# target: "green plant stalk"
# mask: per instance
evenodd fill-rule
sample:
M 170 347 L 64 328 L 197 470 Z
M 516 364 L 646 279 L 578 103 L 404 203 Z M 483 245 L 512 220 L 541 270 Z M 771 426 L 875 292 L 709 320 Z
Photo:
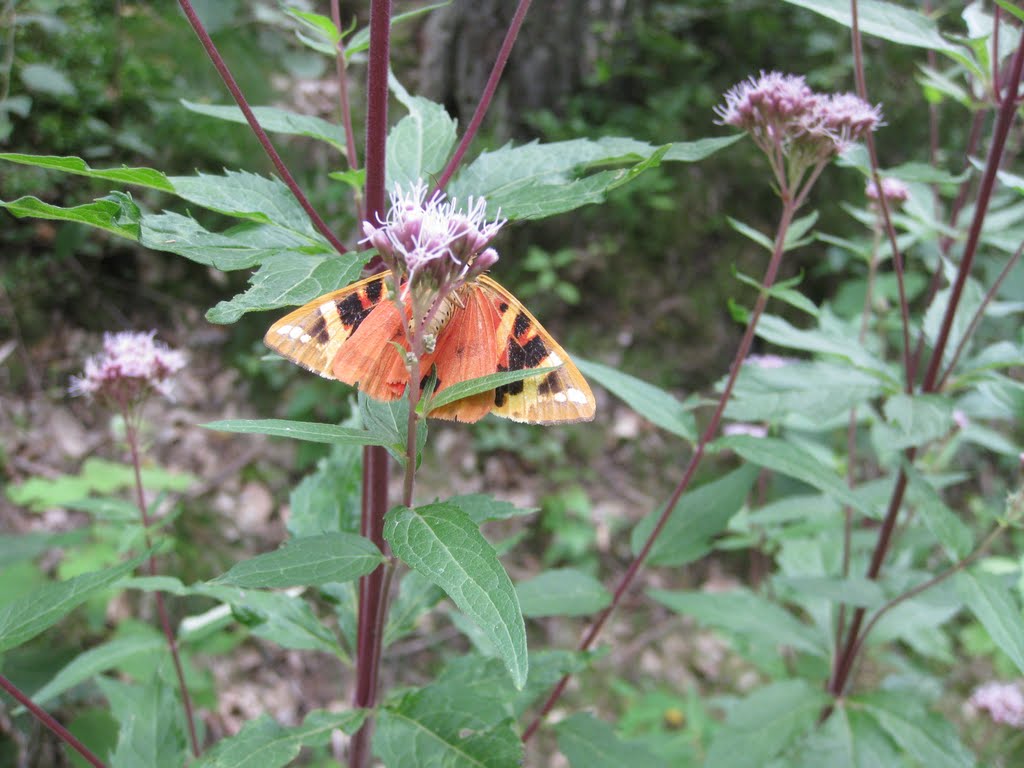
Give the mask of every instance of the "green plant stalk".
M 1001 98 L 985 168 L 979 186 L 978 197 L 961 260 L 937 339 L 921 387 L 923 393 L 935 392 L 939 372 L 955 314 L 980 241 L 980 235 L 1011 125 L 1016 114 L 1018 88 L 1024 63 L 1024 37 L 1015 52 L 1008 79 L 1008 93 Z M 892 535 L 906 489 L 908 479 L 902 467 L 898 475 L 867 573 L 867 579 L 876 580 L 891 545 Z M 866 611 L 862 606 L 855 611 L 835 673 L 829 682 L 828 689 L 834 696 L 840 696 L 846 688 L 857 654 L 864 641 L 861 630 Z M 905 453 L 908 464 L 913 462 L 916 452 L 912 447 Z
M 106 768 L 105 764 L 78 739 L 48 713 L 35 704 L 31 699 L 5 677 L 0 674 L 0 686 L 23 706 L 42 724 L 81 755 L 88 763 L 96 768 Z
M 163 593 L 157 590 L 154 594 L 159 619 L 174 665 L 185 715 L 193 755 L 199 757 L 200 747 L 196 731 L 194 714 L 189 692 L 186 683 L 176 639 L 166 607 Z M 138 433 L 128 405 L 122 405 L 121 413 L 125 426 L 126 439 L 129 445 L 134 473 L 137 502 L 141 517 L 147 549 L 152 550 L 152 544 L 149 533 L 151 522 L 147 510 L 141 475 L 141 463 L 138 445 Z M 158 572 L 154 555 L 149 555 L 147 566 L 150 576 L 156 576 Z
M 370 47 L 367 80 L 367 117 L 365 151 L 366 175 L 365 202 L 367 220 L 378 220 L 384 213 L 386 196 L 385 168 L 388 113 L 388 74 L 390 58 L 390 29 L 392 8 L 390 0 L 372 0 L 370 14 Z M 370 709 L 375 705 L 383 635 L 385 586 L 390 586 L 390 569 L 382 566 L 360 579 L 357 632 L 356 677 L 353 706 Z M 361 519 L 361 533 L 387 555 L 387 546 L 383 536 L 384 517 L 388 509 L 388 455 L 384 447 L 372 446 L 364 449 Z M 370 763 L 374 718 L 368 717 L 349 743 L 349 768 L 367 768 Z
M 751 348 L 757 324 L 767 304 L 770 289 L 775 281 L 782 261 L 787 233 L 795 215 L 824 165 L 820 163 L 796 193 L 788 187 L 782 187 L 783 207 L 774 243 L 773 251 L 762 281 L 762 287 L 731 365 L 728 378 L 706 429 L 702 434 L 677 486 L 641 549 L 617 584 L 610 604 L 600 613 L 584 635 L 578 646 L 578 651 L 587 651 L 592 647 L 605 624 L 633 582 L 683 494 L 688 488 L 705 453 L 707 446 L 717 434 L 722 416 L 744 362 Z M 567 673 L 557 683 L 534 719 L 523 732 L 522 741 L 527 743 L 537 731 L 547 715 L 561 696 L 571 676 Z
M 338 82 L 340 116 L 346 139 L 346 159 L 350 169 L 355 170 L 359 169 L 359 160 L 352 121 L 347 72 L 347 58 L 344 47 L 344 40 L 339 40 L 336 53 L 336 75 Z M 331 0 L 331 12 L 333 22 L 337 30 L 341 33 L 340 0 Z M 356 214 L 359 219 L 365 219 L 362 196 L 358 188 L 354 188 Z

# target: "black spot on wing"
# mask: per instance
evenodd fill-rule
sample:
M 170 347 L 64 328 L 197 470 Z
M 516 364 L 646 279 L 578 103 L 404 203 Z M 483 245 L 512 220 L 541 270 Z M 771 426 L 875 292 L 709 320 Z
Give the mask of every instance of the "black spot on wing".
M 524 364 L 522 367 L 531 368 L 538 367 L 548 354 L 548 351 L 540 337 L 535 336 L 526 343 L 522 348 L 523 352 Z
M 504 314 L 508 310 L 509 306 L 507 302 L 502 301 L 499 305 L 498 308 L 500 314 Z
M 530 328 L 531 322 L 524 312 L 519 312 L 515 319 L 513 330 L 514 336 L 518 338 Z
M 354 332 L 369 313 L 373 309 L 373 305 L 364 308 L 360 295 L 354 292 L 336 303 L 338 314 L 343 324 Z
M 320 314 L 310 327 L 308 332 L 310 336 L 314 337 L 321 345 L 326 345 L 329 341 L 330 335 L 327 329 L 327 324 L 325 318 Z
M 383 280 L 379 279 L 367 284 L 365 289 L 368 299 L 374 304 L 380 300 L 383 290 Z
M 544 396 L 556 394 L 564 389 L 563 383 L 558 375 L 558 371 L 552 371 L 545 376 L 538 386 L 538 394 Z

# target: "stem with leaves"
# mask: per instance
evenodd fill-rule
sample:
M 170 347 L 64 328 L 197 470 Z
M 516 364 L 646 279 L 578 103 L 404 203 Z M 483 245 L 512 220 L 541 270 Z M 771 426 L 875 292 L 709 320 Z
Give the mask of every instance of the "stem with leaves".
M 189 692 L 186 683 L 175 634 L 168 615 L 163 593 L 157 590 L 154 594 L 160 624 L 172 657 L 187 724 L 192 752 L 198 758 L 200 751 L 193 709 Z M 144 533 L 146 548 L 152 551 L 152 544 L 149 532 L 151 523 L 147 508 L 141 473 L 138 427 L 131 408 L 123 404 L 121 413 L 125 426 L 126 440 L 129 446 L 134 473 L 136 497 Z M 157 576 L 155 555 L 150 554 L 147 565 L 150 576 Z
M 1006 149 L 1007 138 L 1018 107 L 1018 89 L 1024 64 L 1024 38 L 1022 38 L 1010 66 L 1006 94 L 998 94 L 1000 101 L 985 167 L 979 186 L 977 199 L 962 256 L 931 357 L 921 385 L 922 393 L 938 392 L 939 376 L 962 291 L 970 273 L 980 240 L 982 228 L 995 184 L 996 176 Z M 893 530 L 906 491 L 908 479 L 905 470 L 900 468 L 883 523 L 878 536 L 867 573 L 867 579 L 877 580 L 891 545 Z M 857 656 L 870 627 L 861 632 L 866 610 L 862 606 L 855 611 L 834 673 L 827 689 L 835 696 L 841 696 L 846 687 Z M 913 463 L 916 452 L 912 447 L 904 454 L 908 463 Z
M 378 221 L 385 212 L 385 165 L 388 112 L 388 76 L 390 49 L 391 0 L 372 0 L 370 20 L 370 48 L 367 87 L 367 118 L 365 156 L 366 168 L 365 204 L 367 220 Z M 357 677 L 353 701 L 353 706 L 371 708 L 375 705 L 385 614 L 385 594 L 390 585 L 393 566 L 382 566 L 360 579 L 357 637 Z M 388 509 L 388 453 L 377 445 L 364 449 L 361 519 L 361 533 L 387 555 L 387 546 L 383 536 L 384 517 Z M 365 768 L 369 765 L 373 718 L 368 718 L 350 741 L 349 768 Z
M 824 164 L 821 164 L 793 196 L 787 186 L 779 185 L 783 192 L 783 208 L 774 241 L 772 254 L 764 275 L 756 303 L 748 319 L 745 331 L 732 362 L 727 380 L 710 420 L 698 443 L 681 479 L 639 552 L 618 582 L 610 604 L 599 614 L 578 645 L 578 651 L 587 651 L 592 647 L 607 621 L 633 582 L 684 493 L 689 487 L 710 442 L 717 435 L 721 419 L 745 360 L 749 354 L 757 324 L 765 308 L 782 262 L 788 232 L 795 215 Z M 523 733 L 522 739 L 525 743 L 530 740 L 563 693 L 571 676 L 567 674 L 556 684 L 539 712 Z

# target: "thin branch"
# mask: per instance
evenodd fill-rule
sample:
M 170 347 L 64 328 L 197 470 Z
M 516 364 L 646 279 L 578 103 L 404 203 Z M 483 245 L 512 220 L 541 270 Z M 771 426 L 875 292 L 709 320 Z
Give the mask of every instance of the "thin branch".
M 339 38 L 336 53 L 336 74 L 339 92 L 339 108 L 346 141 L 346 159 L 350 169 L 356 171 L 359 167 L 359 160 L 352 120 L 347 71 L 347 58 L 344 47 L 344 42 Z M 336 29 L 341 35 L 340 0 L 331 0 L 331 7 L 332 19 Z M 365 219 L 365 215 L 362 209 L 363 205 L 362 195 L 358 187 L 354 187 L 353 191 L 357 218 L 361 220 Z
M 676 506 L 689 486 L 711 440 L 717 435 L 721 419 L 741 369 L 752 345 L 755 329 L 769 299 L 769 290 L 775 281 L 785 248 L 786 234 L 802 199 L 795 200 L 786 196 L 772 255 L 762 282 L 762 287 L 731 365 L 728 378 L 707 427 L 701 437 L 681 479 L 641 549 L 619 581 L 610 603 L 598 616 L 585 634 L 578 647 L 579 651 L 586 651 L 593 645 L 605 624 L 633 582 Z M 533 736 L 564 691 L 571 675 L 564 675 L 552 691 L 540 711 L 523 733 L 522 739 L 525 743 Z
M 106 768 L 105 764 L 78 739 L 48 713 L 37 705 L 25 694 L 5 677 L 0 674 L 0 686 L 23 706 L 41 723 L 63 741 L 75 750 L 90 764 L 96 768 Z
M 903 257 L 898 245 L 888 203 L 882 189 L 877 151 L 872 133 L 868 131 L 865 138 L 870 161 L 872 179 L 878 192 L 879 209 L 892 252 L 893 263 L 897 281 L 901 320 L 903 365 L 905 378 L 904 389 L 908 394 L 912 392 L 915 375 L 915 361 L 911 352 L 909 303 L 906 297 Z M 867 103 L 868 99 L 864 69 L 857 0 L 851 0 L 851 33 L 856 87 L 858 96 Z
M 443 190 L 460 164 L 469 146 L 475 137 L 492 100 L 521 26 L 533 0 L 520 0 L 518 5 L 476 109 L 458 146 L 440 176 L 435 190 Z
M 185 678 L 175 635 L 166 607 L 163 592 L 155 591 L 155 598 L 159 619 L 174 665 L 185 715 L 193 755 L 199 757 L 200 751 L 193 709 Z M 149 534 L 151 520 L 148 514 L 141 474 L 141 461 L 138 446 L 138 432 L 128 406 L 122 406 L 121 412 L 125 425 L 125 433 L 130 449 L 134 474 L 137 502 L 141 517 L 147 550 L 152 550 L 152 543 Z M 148 569 L 150 576 L 157 576 L 156 557 L 151 554 L 148 559 Z
M 968 326 L 959 341 L 950 362 L 936 385 L 936 391 L 942 391 L 949 377 L 955 369 L 966 347 L 984 316 L 984 312 L 988 305 L 994 300 L 997 293 L 1002 284 L 1012 271 L 1024 253 L 1024 243 L 1022 243 L 1007 262 L 974 313 Z
M 264 149 L 281 178 L 310 218 L 311 222 L 339 254 L 344 254 L 348 250 L 341 242 L 314 208 L 289 171 L 264 130 L 257 120 L 234 78 L 191 4 L 189 0 L 178 0 L 181 8 L 219 74 L 241 110 L 254 134 Z

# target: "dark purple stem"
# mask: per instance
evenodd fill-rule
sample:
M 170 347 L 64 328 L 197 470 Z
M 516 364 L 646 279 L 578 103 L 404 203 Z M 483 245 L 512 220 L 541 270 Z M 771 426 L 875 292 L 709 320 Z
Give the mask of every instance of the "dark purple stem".
M 39 707 L 25 694 L 5 677 L 0 674 L 0 686 L 23 706 L 42 724 L 81 755 L 87 762 L 96 768 L 106 768 L 105 764 L 79 740 L 47 712 Z
M 1011 65 L 1006 95 L 1001 98 L 985 168 L 979 187 L 974 213 L 961 260 L 939 332 L 921 388 L 924 393 L 934 392 L 953 321 L 965 283 L 970 272 L 980 239 L 980 235 L 1011 125 L 1016 112 L 1018 87 L 1024 62 L 1024 38 L 1022 38 Z M 877 580 L 890 547 L 893 532 L 908 480 L 905 472 L 901 467 L 879 535 L 867 574 L 868 579 Z M 835 696 L 841 695 L 846 687 L 858 652 L 864 640 L 861 630 L 866 610 L 859 607 L 854 613 L 836 671 L 827 688 Z M 915 449 L 909 449 L 905 455 L 907 464 L 912 464 L 916 454 Z
M 234 78 L 195 11 L 189 0 L 179 0 L 179 4 L 208 55 L 245 117 L 251 129 L 267 154 L 281 178 L 310 218 L 311 222 L 339 254 L 344 254 L 348 250 L 334 234 L 316 211 L 293 177 L 257 120 Z
M 388 112 L 388 80 L 391 10 L 391 0 L 371 0 L 370 43 L 367 89 L 366 166 L 366 220 L 378 221 L 385 211 L 385 166 Z M 353 701 L 354 706 L 372 708 L 376 701 L 379 667 L 382 645 L 386 596 L 385 589 L 390 583 L 389 569 L 382 566 L 360 579 L 357 637 L 357 678 Z M 361 532 L 387 554 L 387 546 L 383 536 L 384 517 L 388 508 L 388 454 L 383 447 L 373 446 L 364 449 L 364 456 L 361 520 Z M 352 738 L 349 755 L 349 768 L 367 768 L 370 762 L 373 719 L 369 717 Z
M 868 131 L 865 138 L 870 160 L 872 178 L 878 193 L 878 204 L 884 226 L 892 252 L 893 264 L 897 279 L 903 341 L 902 350 L 905 382 L 904 389 L 907 394 L 912 393 L 915 376 L 915 359 L 911 352 L 910 331 L 910 313 L 905 287 L 903 258 L 897 243 L 897 239 L 886 198 L 882 191 L 877 152 L 872 132 Z M 857 95 L 864 101 L 868 102 L 864 69 L 857 0 L 851 0 L 851 35 Z
M 496 59 L 482 95 L 475 111 L 454 153 L 437 181 L 436 190 L 443 190 L 460 164 L 469 146 L 475 137 L 492 100 L 522 24 L 533 0 L 520 0 Z
M 728 378 L 709 423 L 701 437 L 680 481 L 638 554 L 631 563 L 615 589 L 611 603 L 601 612 L 585 634 L 578 647 L 581 652 L 590 649 L 607 621 L 633 582 L 680 499 L 689 486 L 704 455 L 707 445 L 717 434 L 721 418 L 741 369 L 750 349 L 757 324 L 769 299 L 769 290 L 775 281 L 783 256 L 787 231 L 802 200 L 786 198 L 775 240 L 773 252 L 762 282 L 762 287 L 731 365 Z M 525 743 L 533 736 L 564 691 L 571 675 L 565 675 L 552 690 L 540 711 L 523 733 L 522 739 Z
M 184 674 L 176 639 L 169 617 L 162 592 L 155 591 L 155 599 L 160 623 L 173 661 L 183 705 L 193 755 L 199 757 L 200 751 L 192 705 Z M 126 439 L 129 444 L 134 473 L 137 501 L 141 517 L 147 549 L 153 550 L 149 531 L 151 522 L 148 514 L 141 474 L 141 463 L 138 445 L 138 433 L 128 406 L 123 406 L 121 411 L 125 426 Z M 148 558 L 148 570 L 151 577 L 158 573 L 154 554 Z

